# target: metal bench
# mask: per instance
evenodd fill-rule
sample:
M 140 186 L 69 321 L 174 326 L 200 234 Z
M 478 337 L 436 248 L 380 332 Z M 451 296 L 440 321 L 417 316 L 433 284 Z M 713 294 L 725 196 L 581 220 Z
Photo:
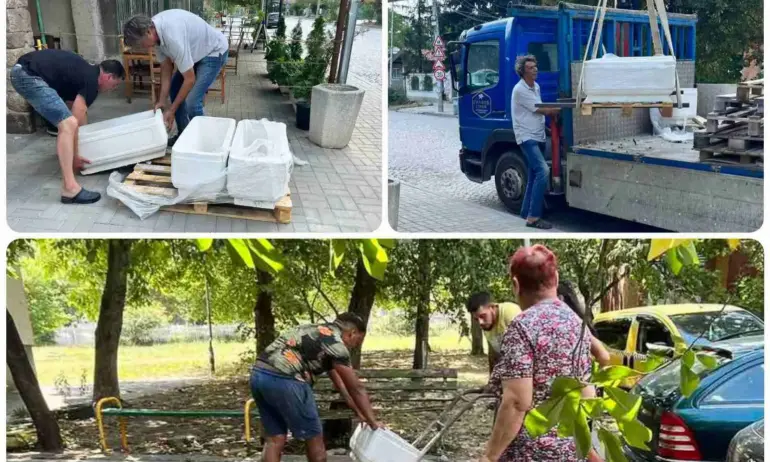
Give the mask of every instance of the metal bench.
M 358 375 L 365 384 L 373 405 L 379 407 L 386 402 L 391 406 L 406 405 L 409 410 L 415 412 L 441 410 L 443 406 L 414 406 L 420 403 L 443 403 L 453 400 L 458 390 L 457 381 L 457 369 L 426 370 L 372 369 L 357 371 Z M 101 447 L 104 452 L 111 451 L 107 444 L 104 417 L 118 417 L 121 446 L 124 451 L 128 452 L 127 429 L 126 417 L 218 418 L 242 418 L 244 422 L 244 437 L 246 442 L 250 442 L 253 424 L 260 419 L 253 399 L 249 399 L 241 410 L 179 410 L 124 408 L 117 397 L 102 398 L 96 405 L 95 414 Z M 349 437 L 353 427 L 352 422 L 354 415 L 336 390 L 328 377 L 321 377 L 317 380 L 314 392 L 319 408 L 319 413 L 325 427 L 324 434 L 335 441 Z M 105 405 L 114 405 L 117 407 L 105 407 Z

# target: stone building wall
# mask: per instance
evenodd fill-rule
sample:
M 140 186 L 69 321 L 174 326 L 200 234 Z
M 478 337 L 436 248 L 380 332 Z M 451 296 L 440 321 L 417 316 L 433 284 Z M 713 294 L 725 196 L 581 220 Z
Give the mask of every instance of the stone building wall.
M 7 41 L 6 69 L 7 81 L 6 126 L 7 133 L 16 134 L 33 132 L 35 128 L 33 116 L 31 108 L 21 96 L 16 93 L 10 83 L 10 69 L 17 62 L 18 58 L 30 51 L 33 51 L 33 35 L 30 14 L 28 8 L 28 0 L 6 0 L 7 13 L 6 17 Z

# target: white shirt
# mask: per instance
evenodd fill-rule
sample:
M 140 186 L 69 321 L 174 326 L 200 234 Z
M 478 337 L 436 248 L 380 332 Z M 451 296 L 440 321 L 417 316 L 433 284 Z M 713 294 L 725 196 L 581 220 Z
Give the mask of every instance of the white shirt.
M 512 91 L 511 105 L 513 128 L 517 143 L 521 144 L 525 141 L 530 140 L 534 140 L 538 142 L 545 142 L 545 116 L 535 112 L 538 108 L 534 105 L 542 103 L 539 85 L 535 82 L 532 88 L 521 78 Z
M 163 62 L 166 58 L 170 58 L 176 65 L 179 71 L 183 73 L 193 68 L 194 64 L 209 56 L 219 56 L 227 51 L 229 47 L 225 35 L 208 24 L 200 17 L 185 10 L 177 9 L 170 9 L 153 16 L 152 20 L 159 38 L 160 44 L 155 49 L 159 62 Z

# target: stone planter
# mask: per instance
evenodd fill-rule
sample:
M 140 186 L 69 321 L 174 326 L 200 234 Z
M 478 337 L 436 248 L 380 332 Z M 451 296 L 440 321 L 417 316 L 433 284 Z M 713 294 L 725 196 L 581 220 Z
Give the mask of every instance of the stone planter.
M 698 84 L 696 88 L 697 90 L 697 115 L 703 117 L 707 117 L 709 113 L 713 111 L 717 95 L 735 94 L 737 90 L 737 84 Z
M 398 224 L 398 216 L 400 193 L 400 181 L 396 179 L 388 179 L 388 222 L 393 230 L 396 231 Z
M 349 144 L 361 106 L 365 91 L 353 86 L 341 84 L 321 84 L 313 87 L 311 98 L 312 103 L 310 121 L 310 132 L 309 137 L 312 142 L 324 148 L 341 149 Z
M 279 90 L 282 95 L 289 95 L 290 90 L 289 87 L 285 86 L 279 86 Z

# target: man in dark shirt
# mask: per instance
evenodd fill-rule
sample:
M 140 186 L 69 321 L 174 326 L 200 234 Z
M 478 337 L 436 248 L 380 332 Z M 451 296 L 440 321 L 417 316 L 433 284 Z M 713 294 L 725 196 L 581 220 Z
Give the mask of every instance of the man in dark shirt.
M 326 462 L 326 454 L 321 424 L 312 389 L 313 377 L 326 372 L 343 398 L 360 419 L 376 429 L 382 426 L 376 419 L 367 394 L 351 366 L 349 349 L 362 345 L 366 327 L 362 319 L 353 313 L 343 313 L 333 323 L 316 325 L 303 325 L 284 333 L 269 346 L 259 357 L 252 370 L 250 384 L 253 397 L 258 407 L 262 425 L 267 438 L 262 460 L 266 462 L 280 462 L 289 429 L 296 439 L 306 441 L 308 461 L 313 462 Z
M 57 153 L 63 177 L 63 183 L 61 191 L 61 202 L 67 204 L 90 204 L 98 201 L 101 197 L 99 193 L 82 188 L 75 178 L 75 170 L 80 170 L 89 161 L 78 156 L 78 128 L 87 123 L 87 109 L 93 103 L 100 92 L 106 92 L 115 89 L 123 79 L 125 74 L 122 64 L 115 60 L 107 60 L 98 65 L 91 65 L 83 58 L 73 52 L 51 49 L 30 52 L 20 57 L 11 72 L 11 83 L 15 90 L 43 117 L 58 129 L 57 142 Z

